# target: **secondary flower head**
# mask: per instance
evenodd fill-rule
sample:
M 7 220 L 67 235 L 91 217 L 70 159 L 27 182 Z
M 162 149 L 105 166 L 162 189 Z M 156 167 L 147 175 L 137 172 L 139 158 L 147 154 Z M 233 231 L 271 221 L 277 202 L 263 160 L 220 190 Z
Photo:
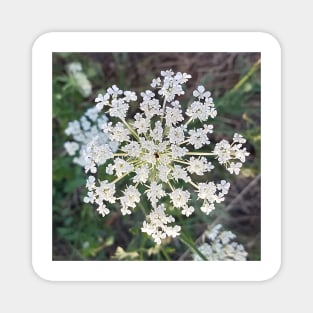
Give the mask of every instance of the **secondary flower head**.
M 210 230 L 209 229 L 203 234 L 207 242 L 205 242 L 201 245 L 198 248 L 204 257 L 205 256 L 208 261 L 246 261 L 248 254 L 245 250 L 244 246 L 234 241 L 236 235 L 230 231 L 222 230 L 222 225 L 218 223 L 214 228 Z M 199 256 L 195 254 L 192 258 L 196 261 L 202 260 Z
M 195 209 L 190 203 L 193 192 L 197 195 L 200 209 L 203 213 L 208 214 L 215 209 L 215 204 L 222 202 L 229 189 L 230 184 L 223 180 L 219 182 L 208 181 L 197 183 L 197 177 L 206 175 L 215 168 L 212 163 L 215 159 L 231 173 L 238 174 L 242 163 L 249 153 L 242 146 L 244 139 L 241 135 L 235 133 L 232 144 L 224 140 L 213 146 L 210 139 L 213 129 L 211 121 L 217 114 L 211 93 L 202 86 L 198 86 L 193 93 L 194 99 L 185 112 L 178 98 L 186 93 L 183 88 L 190 78 L 190 74 L 167 70 L 161 72 L 161 77 L 153 78 L 150 89 L 140 92 L 139 110 L 132 119 L 128 114 L 131 103 L 137 101 L 139 97 L 134 91 L 122 91 L 115 85 L 107 89 L 106 94 L 99 94 L 95 100 L 97 110 L 103 110 L 109 117 L 109 121 L 102 126 L 103 135 L 113 142 L 118 143 L 118 149 L 114 150 L 109 144 L 99 146 L 96 140 L 89 144 L 86 157 L 88 161 L 85 166 L 86 172 L 91 173 L 87 181 L 88 194 L 85 201 L 96 205 L 97 210 L 103 217 L 110 212 L 110 205 L 117 202 L 120 207 L 122 215 L 132 214 L 140 202 L 142 197 L 146 198 L 151 205 L 145 210 L 149 211 L 141 230 L 151 236 L 157 244 L 167 237 L 178 237 L 181 227 L 172 223 L 176 221 L 164 203 L 170 203 L 173 208 L 187 217 L 195 213 Z M 108 177 L 103 182 L 94 176 L 100 166 L 104 166 Z M 68 146 L 69 153 L 75 150 L 77 146 Z M 195 127 L 197 121 L 201 123 L 201 127 Z M 125 181 L 124 188 L 119 184 Z
M 92 86 L 86 75 L 83 71 L 81 63 L 77 62 L 73 62 L 68 64 L 66 68 L 68 73 L 71 77 L 74 83 L 74 84 L 80 93 L 84 98 L 86 98 L 90 96 L 92 92 Z
M 118 142 L 104 133 L 102 129 L 107 125 L 108 117 L 104 114 L 100 114 L 98 109 L 95 107 L 87 110 L 80 119 L 69 122 L 67 127 L 65 130 L 65 134 L 72 137 L 72 141 L 68 141 L 63 144 L 66 151 L 70 156 L 74 156 L 73 162 L 83 167 L 92 173 L 96 173 L 97 167 L 105 163 L 107 153 L 114 153 L 118 148 Z

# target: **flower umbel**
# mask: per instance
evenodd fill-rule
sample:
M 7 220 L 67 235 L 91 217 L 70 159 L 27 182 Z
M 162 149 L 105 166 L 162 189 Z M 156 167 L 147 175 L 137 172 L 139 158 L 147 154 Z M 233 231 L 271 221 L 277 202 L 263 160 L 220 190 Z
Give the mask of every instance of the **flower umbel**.
M 240 244 L 235 241 L 236 235 L 230 231 L 222 230 L 222 225 L 218 224 L 211 230 L 208 229 L 204 234 L 204 239 L 209 242 L 205 242 L 198 248 L 201 253 L 206 257 L 208 261 L 246 261 L 248 254 L 245 250 L 244 245 Z M 202 259 L 195 253 L 192 258 L 196 261 L 201 261 Z
M 205 90 L 205 86 L 199 86 L 193 93 L 194 99 L 184 113 L 182 106 L 177 97 L 184 95 L 183 85 L 191 78 L 190 74 L 167 70 L 161 72 L 161 77 L 154 78 L 151 84 L 152 90 L 144 90 L 140 95 L 142 99 L 139 104 L 140 112 L 135 114 L 134 119 L 126 119 L 132 102 L 137 101 L 138 97 L 134 91 L 122 91 L 115 85 L 107 89 L 106 94 L 99 94 L 95 100 L 97 111 L 103 110 L 109 117 L 109 122 L 102 124 L 102 132 L 109 141 L 119 144 L 114 149 L 108 144 L 99 145 L 97 140 L 92 141 L 85 150 L 85 171 L 91 174 L 87 181 L 88 194 L 83 201 L 95 204 L 98 212 L 103 216 L 109 214 L 111 204 L 118 202 L 120 206 L 122 215 L 132 214 L 140 202 L 142 197 L 146 197 L 151 206 L 141 230 L 151 236 L 158 245 L 167 237 L 175 237 L 179 235 L 181 227 L 172 223 L 176 221 L 164 203 L 171 203 L 173 208 L 179 211 L 187 217 L 195 213 L 195 208 L 189 204 L 193 192 L 197 195 L 201 211 L 207 215 L 215 209 L 215 204 L 222 202 L 229 189 L 230 184 L 224 180 L 217 182 L 208 181 L 197 183 L 197 176 L 203 176 L 214 169 L 213 160 L 215 159 L 232 174 L 239 174 L 242 164 L 249 154 L 243 146 L 245 139 L 240 135 L 235 133 L 232 144 L 223 139 L 210 149 L 210 135 L 214 130 L 209 120 L 214 119 L 217 113 L 210 91 Z M 105 173 L 110 177 L 103 181 L 96 178 L 93 174 L 100 170 L 100 166 L 105 166 Z M 70 154 L 75 152 L 79 147 L 67 144 L 67 149 Z M 122 181 L 126 182 L 124 188 L 116 187 Z M 196 121 L 200 122 L 201 127 L 195 127 Z

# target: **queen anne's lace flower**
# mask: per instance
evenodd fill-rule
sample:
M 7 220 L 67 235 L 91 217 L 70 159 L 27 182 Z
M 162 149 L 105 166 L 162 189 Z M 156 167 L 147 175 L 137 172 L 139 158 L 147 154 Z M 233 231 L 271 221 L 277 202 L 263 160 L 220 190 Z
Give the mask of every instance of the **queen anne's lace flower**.
M 86 75 L 83 71 L 81 63 L 77 62 L 73 62 L 67 65 L 67 70 L 68 74 L 72 77 L 78 90 L 82 96 L 86 98 L 90 96 L 92 91 L 92 86 Z
M 212 261 L 246 261 L 248 254 L 245 250 L 244 246 L 232 240 L 236 239 L 236 235 L 230 231 L 222 231 L 222 225 L 218 224 L 211 230 L 207 230 L 204 234 L 205 239 L 209 242 L 204 242 L 198 249 L 207 260 Z M 192 258 L 196 261 L 202 260 L 198 254 L 194 254 Z
M 117 151 L 118 146 L 118 142 L 114 140 L 110 140 L 108 135 L 104 133 L 102 129 L 107 126 L 108 119 L 106 115 L 100 114 L 98 109 L 95 107 L 87 110 L 80 119 L 69 122 L 67 127 L 65 130 L 65 134 L 72 137 L 74 141 L 68 141 L 63 144 L 66 151 L 70 156 L 74 156 L 73 162 L 85 168 L 87 172 L 96 173 L 97 169 L 96 166 L 99 166 L 105 163 L 107 159 L 113 157 L 113 153 Z
M 110 203 L 119 202 L 123 215 L 132 213 L 136 208 L 142 197 L 146 197 L 151 205 L 147 218 L 141 230 L 151 236 L 158 245 L 164 238 L 178 236 L 181 229 L 178 225 L 169 225 L 175 222 L 174 217 L 168 214 L 165 205 L 159 202 L 165 200 L 187 217 L 194 213 L 195 209 L 189 202 L 193 191 L 197 194 L 201 211 L 208 215 L 215 208 L 215 204 L 222 202 L 229 189 L 230 184 L 226 181 L 216 182 L 208 181 L 199 183 L 195 182 L 196 176 L 204 176 L 214 168 L 208 157 L 216 158 L 230 173 L 239 174 L 241 163 L 249 153 L 241 145 L 246 141 L 242 136 L 236 133 L 231 144 L 226 140 L 222 140 L 209 150 L 208 146 L 212 145 L 210 138 L 213 128 L 209 120 L 216 116 L 216 111 L 211 93 L 200 85 L 193 93 L 195 100 L 188 107 L 185 114 L 177 97 L 184 94 L 183 86 L 192 76 L 186 73 L 175 73 L 171 70 L 161 71 L 161 77 L 154 78 L 151 84 L 152 90 L 146 90 L 140 93 L 142 99 L 139 104 L 140 112 L 136 113 L 133 120 L 126 120 L 129 107 L 138 99 L 134 91 L 122 91 L 115 85 L 107 89 L 106 94 L 99 94 L 95 100 L 96 104 L 95 110 L 104 110 L 110 117 L 110 122 L 103 123 L 101 136 L 118 144 L 118 150 L 114 150 L 110 143 L 101 141 L 99 131 L 94 131 L 94 135 L 87 145 L 84 165 L 86 172 L 96 173 L 99 166 L 105 164 L 105 171 L 110 177 L 110 182 L 97 179 L 92 175 L 87 180 L 88 193 L 84 200 L 97 206 L 97 211 L 103 216 L 108 214 Z M 71 124 L 66 132 L 75 136 L 83 136 L 80 123 L 76 121 Z M 77 150 L 77 146 L 66 144 L 69 153 L 73 153 Z M 116 187 L 123 179 L 127 180 L 125 189 Z M 81 121 L 86 129 L 94 127 L 85 121 Z M 195 120 L 200 120 L 202 127 L 196 127 Z M 182 189 L 181 183 L 185 184 Z

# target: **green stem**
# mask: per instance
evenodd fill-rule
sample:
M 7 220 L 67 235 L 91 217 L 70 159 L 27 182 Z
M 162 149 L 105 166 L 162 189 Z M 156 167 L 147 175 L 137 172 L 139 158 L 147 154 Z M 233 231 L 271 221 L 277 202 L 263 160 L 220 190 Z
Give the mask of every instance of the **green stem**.
M 188 240 L 185 234 L 181 233 L 181 234 L 178 238 L 181 242 L 187 246 L 190 250 L 198 255 L 202 260 L 207 261 L 207 259 L 199 250 L 194 244 L 194 243 L 189 240 L 189 238 Z
M 181 144 L 185 144 L 189 142 L 189 139 L 186 140 L 178 144 L 178 146 L 183 145 Z
M 212 153 L 200 152 L 187 152 L 186 155 L 197 156 L 203 156 L 212 155 L 216 155 L 216 153 Z
M 254 63 L 247 73 L 241 78 L 239 82 L 235 84 L 235 85 L 229 92 L 231 93 L 235 91 L 236 91 L 241 88 L 244 83 L 258 70 L 260 66 L 261 61 L 260 59 L 255 63 Z
M 168 185 L 169 185 L 171 190 L 172 190 L 173 193 L 174 191 L 174 189 L 171 183 L 170 184 L 170 180 L 168 180 Z
M 132 172 L 128 172 L 122 175 L 122 176 L 115 179 L 112 183 L 113 184 L 115 184 L 119 181 L 125 177 Z
M 192 117 L 190 117 L 185 124 L 185 126 L 189 126 L 187 125 L 192 122 L 193 118 L 192 120 Z
M 187 165 L 190 165 L 190 163 L 179 160 L 175 159 L 173 159 L 173 161 L 179 163 Z
M 197 185 L 190 180 L 189 183 L 194 187 L 197 189 L 199 189 L 198 185 Z
M 140 141 L 140 139 L 138 135 L 131 126 L 127 123 L 125 119 L 121 119 L 121 120 L 128 129 L 136 139 L 138 141 Z
M 170 257 L 163 246 L 161 246 L 161 250 L 164 256 L 167 261 L 171 261 L 171 258 Z

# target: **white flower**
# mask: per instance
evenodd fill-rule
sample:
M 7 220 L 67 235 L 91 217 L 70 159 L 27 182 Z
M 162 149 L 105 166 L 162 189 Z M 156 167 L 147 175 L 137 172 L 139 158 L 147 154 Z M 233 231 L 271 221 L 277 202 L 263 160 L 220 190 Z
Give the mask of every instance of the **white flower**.
M 116 127 L 112 127 L 111 130 L 110 137 L 109 135 L 110 140 L 120 142 L 128 141 L 129 139 L 129 133 L 128 129 L 125 128 L 122 123 L 118 122 L 115 126 Z
M 210 161 L 209 163 L 205 157 L 203 157 L 196 159 L 195 157 L 191 157 L 189 161 L 190 163 L 190 164 L 187 168 L 188 171 L 192 174 L 194 173 L 201 176 L 202 174 L 203 176 L 205 172 L 207 172 L 211 171 L 214 167 Z
M 230 183 L 225 181 L 226 180 L 222 180 L 221 183 L 216 185 L 219 190 L 222 190 L 220 191 L 224 194 L 227 194 L 229 190 L 230 186 Z
M 138 133 L 138 134 L 142 134 L 147 132 L 150 127 L 150 123 L 151 123 L 150 119 L 146 118 L 144 118 L 142 114 L 137 113 L 135 116 L 134 128 L 136 128 Z
M 176 220 L 171 216 L 165 213 L 166 210 L 163 204 L 160 204 L 157 208 L 153 209 L 147 217 L 148 221 L 144 221 L 141 230 L 151 236 L 157 244 L 161 244 L 162 240 L 168 237 L 174 237 L 178 236 L 181 229 L 181 227 L 177 225 L 173 226 L 169 226 L 168 224 L 172 223 Z
M 215 207 L 213 203 L 210 204 L 206 202 L 203 202 L 205 203 L 201 206 L 200 210 L 204 213 L 208 215 L 209 214 L 215 209 Z
M 78 122 L 78 120 L 69 122 L 67 127 L 65 130 L 65 135 L 72 136 L 73 140 L 71 144 L 65 143 L 64 146 L 68 154 L 77 156 L 73 160 L 73 162 L 85 168 L 86 172 L 96 173 L 97 167 L 103 164 L 107 159 L 112 157 L 114 152 L 119 148 L 114 142 L 110 141 L 108 135 L 102 132 L 102 127 L 107 127 L 107 117 L 101 113 L 101 116 L 96 108 L 89 108 Z
M 67 127 L 64 132 L 65 132 L 65 134 L 69 136 L 70 135 L 76 135 L 81 133 L 82 132 L 79 121 L 75 120 L 76 121 L 69 122 Z
M 124 96 L 124 101 L 128 102 L 132 101 L 136 101 L 137 100 L 137 96 L 135 92 L 131 91 L 126 91 L 124 92 L 125 98 Z
M 203 103 L 199 101 L 194 101 L 187 110 L 186 113 L 186 115 L 191 117 L 193 120 L 198 119 L 201 121 L 206 121 L 209 117 L 214 118 L 216 115 L 216 110 L 210 106 L 212 105 L 208 103 Z
M 135 170 L 136 174 L 136 175 L 133 179 L 134 183 L 143 183 L 147 182 L 149 174 L 149 168 L 148 164 L 144 164 L 143 166 L 138 168 Z
M 65 142 L 64 145 L 64 147 L 69 155 L 72 156 L 76 154 L 76 153 L 79 148 L 79 144 L 76 142 Z
M 190 130 L 189 129 L 190 138 L 189 140 L 190 144 L 194 145 L 195 149 L 198 149 L 206 145 L 210 144 L 210 142 L 207 136 L 207 133 L 212 131 L 211 130 L 211 129 L 207 127 L 205 128 L 199 128 L 195 130 L 194 129 Z
M 173 159 L 181 158 L 185 156 L 188 151 L 189 150 L 185 147 L 180 147 L 176 145 L 171 145 L 171 150 Z
M 235 158 L 240 160 L 240 161 L 244 163 L 246 159 L 246 156 L 248 156 L 251 154 L 245 150 L 247 149 L 245 148 L 241 149 L 238 149 L 235 153 Z
M 87 203 L 94 203 L 95 199 L 96 199 L 95 196 L 94 192 L 90 191 L 88 192 L 86 197 L 84 197 L 84 202 Z
M 82 67 L 81 63 L 77 62 L 71 62 L 73 63 L 69 63 L 67 66 L 67 70 L 71 73 L 73 74 L 74 73 L 80 72 L 82 71 Z
M 144 101 L 148 101 L 152 99 L 150 98 L 154 98 L 155 94 L 151 91 L 150 90 L 146 90 L 146 91 L 141 93 L 141 95 Z
M 181 179 L 186 182 L 190 182 L 191 181 L 190 177 L 189 177 L 187 172 L 182 166 L 178 165 L 174 165 L 173 171 L 172 172 L 172 176 L 175 181 L 179 181 L 177 180 Z
M 122 151 L 126 153 L 131 157 L 139 157 L 139 156 L 141 152 L 141 148 L 138 142 L 132 141 L 128 144 L 127 144 L 121 148 Z
M 172 237 L 174 238 L 180 235 L 181 227 L 177 225 L 176 225 L 172 227 L 167 226 L 166 229 L 166 233 L 168 237 Z
M 152 139 L 156 142 L 156 141 L 161 142 L 163 137 L 163 128 L 160 121 L 157 121 L 155 124 L 155 125 L 154 129 L 150 131 L 150 135 Z
M 102 114 L 100 114 L 99 109 L 98 111 L 97 107 L 93 107 L 86 110 L 85 115 L 87 117 L 93 122 L 97 122 L 95 123 L 99 125 L 97 125 L 100 130 L 102 125 L 103 124 L 108 122 L 108 119 L 106 115 Z
M 230 160 L 233 160 L 238 159 L 242 162 L 245 162 L 245 159 L 250 153 L 246 151 L 246 148 L 242 148 L 242 143 L 237 143 L 240 141 L 246 140 L 240 135 L 235 133 L 234 140 L 232 144 L 232 145 L 226 140 L 222 140 L 218 143 L 215 146 L 214 152 L 217 156 L 220 163 L 221 164 L 228 164 Z M 237 176 L 239 173 L 240 167 L 241 167 L 238 162 L 236 166 L 234 162 L 231 162 L 232 165 L 228 167 L 228 170 L 232 173 L 234 172 Z
M 221 231 L 223 225 L 217 224 L 212 230 L 208 230 L 204 233 L 207 238 L 208 242 L 205 242 L 198 247 L 199 251 L 205 256 L 208 261 L 246 261 L 248 254 L 244 249 L 243 245 L 236 243 L 238 242 L 233 241 L 236 237 L 236 235 L 230 231 Z M 197 261 L 203 260 L 198 255 L 194 254 L 193 259 Z
M 101 95 L 103 94 L 98 94 L 97 98 L 95 100 L 96 104 L 97 103 L 96 107 L 98 111 L 101 111 L 103 108 L 105 106 L 109 104 L 109 103 L 108 99 L 109 101 L 110 96 L 109 94 Z
M 140 104 L 140 108 L 144 113 L 149 120 L 156 115 L 162 115 L 161 107 L 158 99 L 152 98 L 154 99 L 144 101 L 141 103 Z
M 183 84 L 187 82 L 191 77 L 191 75 L 190 74 L 178 72 L 175 76 L 175 80 L 180 84 Z
M 154 182 L 155 181 L 151 182 L 150 188 L 148 189 L 147 194 L 148 199 L 151 201 L 153 207 L 154 206 L 155 206 L 159 199 L 165 196 L 165 192 L 163 189 L 161 184 L 156 184 L 158 183 Z
M 119 89 L 116 85 L 112 85 L 114 86 L 108 88 L 107 91 L 107 93 L 113 97 L 113 98 L 117 98 L 119 95 L 123 94 L 123 91 Z
M 229 167 L 227 169 L 231 174 L 236 173 L 234 174 L 238 175 L 240 171 L 241 166 L 242 168 L 242 163 L 236 162 L 238 163 L 231 162 Z
M 188 191 L 184 191 L 180 188 L 181 189 L 175 189 L 171 194 L 170 192 L 170 197 L 172 202 L 174 206 L 174 207 L 178 208 L 182 208 L 186 206 L 190 196 L 190 194 Z
M 82 116 L 84 117 L 81 117 L 80 122 L 82 126 L 82 128 L 84 131 L 88 131 L 89 130 L 91 126 L 91 122 L 87 120 L 89 119 L 86 118 L 86 116 Z
M 109 214 L 110 212 L 110 210 L 104 205 L 106 204 L 101 204 L 96 210 L 101 216 L 102 214 L 102 218 L 103 217 Z
M 161 164 L 157 166 L 158 174 L 159 179 L 164 182 L 168 182 L 168 176 L 171 170 L 170 169 L 170 168 L 163 164 Z
M 185 136 L 184 133 L 186 128 L 184 127 L 186 126 L 180 126 L 178 127 L 170 127 L 168 136 L 170 143 L 176 144 L 180 144 L 181 143 L 185 140 Z
M 216 189 L 217 191 L 216 185 L 212 182 L 208 182 L 210 183 L 199 183 L 198 186 L 198 197 L 201 199 L 207 200 L 212 203 L 216 201 L 217 200 Z
M 243 136 L 237 133 L 235 133 L 233 137 L 233 142 L 243 143 L 247 142 L 246 141 L 245 137 L 244 139 Z
M 164 77 L 163 84 L 158 92 L 160 96 L 161 95 L 165 97 L 165 101 L 170 102 L 174 100 L 176 95 L 182 95 L 185 93 L 184 92 L 182 88 L 182 84 L 187 82 L 190 77 L 191 79 L 191 75 L 185 73 L 183 74 L 179 72 L 173 77 L 174 73 L 171 69 L 166 71 L 161 71 L 161 76 L 163 76 Z
M 115 203 L 116 199 L 116 197 L 114 196 L 116 189 L 115 191 L 115 186 L 113 183 L 109 183 L 109 182 L 105 180 L 106 181 L 101 181 L 99 186 L 97 186 L 95 192 L 98 198 L 102 201 L 107 201 L 111 203 Z
M 218 156 L 218 160 L 221 164 L 225 164 L 227 161 L 231 159 L 231 146 L 228 141 L 223 139 L 223 140 L 216 144 L 215 147 L 214 151 L 217 156 Z
M 117 177 L 122 177 L 124 173 L 128 173 L 133 170 L 133 165 L 129 164 L 128 162 L 123 159 L 119 158 L 116 158 L 114 161 L 114 168 L 116 172 Z
M 178 101 L 175 101 L 171 103 L 173 107 L 166 107 L 166 117 L 165 115 L 166 121 L 166 125 L 169 126 L 175 125 L 180 122 L 184 120 L 184 116 L 183 118 L 181 107 Z
M 95 173 L 97 172 L 97 168 L 95 162 L 94 162 L 91 160 L 86 160 L 85 165 L 85 173 L 88 173 L 90 171 L 91 173 Z
M 174 74 L 174 72 L 170 69 L 171 70 L 161 71 L 161 76 L 163 76 L 167 78 L 171 78 Z
M 181 212 L 182 212 L 182 214 L 188 217 L 194 212 L 194 209 L 191 205 L 189 208 L 186 204 L 186 206 L 184 206 Z
M 156 88 L 156 87 L 161 85 L 161 80 L 158 76 L 158 78 L 152 80 L 151 87 Z
M 90 96 L 92 91 L 92 86 L 86 75 L 82 70 L 82 65 L 78 62 L 74 62 L 67 65 L 67 70 L 69 74 L 73 79 L 78 90 L 81 94 L 82 96 L 86 98 Z
M 199 99 L 208 98 L 212 95 L 211 94 L 210 91 L 205 91 L 205 90 L 204 86 L 200 85 L 202 86 L 198 86 L 197 90 L 193 91 L 193 95 L 194 97 L 198 97 Z
M 129 207 L 134 208 L 136 207 L 136 202 L 137 204 L 140 200 L 140 194 L 138 190 L 137 190 L 135 186 L 129 186 L 123 191 L 124 197 L 123 195 L 120 199 L 122 206 L 122 207 L 121 211 L 123 215 L 130 214 L 131 214 L 131 211 L 128 209 Z
M 123 215 L 132 214 L 144 196 L 149 203 L 147 219 L 143 223 L 142 232 L 148 233 L 158 245 L 167 237 L 179 236 L 181 226 L 173 224 L 175 220 L 173 216 L 167 214 L 164 203 L 171 203 L 173 207 L 178 209 L 183 216 L 188 217 L 195 212 L 196 205 L 189 205 L 192 191 L 197 194 L 200 209 L 205 215 L 214 210 L 216 203 L 222 202 L 229 189 L 230 184 L 224 180 L 216 184 L 212 181 L 202 182 L 209 178 L 205 174 L 215 168 L 211 161 L 215 159 L 232 173 L 238 174 L 242 163 L 249 154 L 243 146 L 244 137 L 235 133 L 232 145 L 224 139 L 215 144 L 213 151 L 206 146 L 210 144 L 209 136 L 213 131 L 213 126 L 209 124 L 208 119 L 217 116 L 211 93 L 201 85 L 192 93 L 198 99 L 190 104 L 185 113 L 177 98 L 185 93 L 184 84 L 192 77 L 188 73 L 175 73 L 171 70 L 161 71 L 161 76 L 154 79 L 151 84 L 152 90 L 146 90 L 140 93 L 142 99 L 139 105 L 140 113 L 136 113 L 133 120 L 126 119 L 132 101 L 137 101 L 137 94 L 131 90 L 124 91 L 115 85 L 107 89 L 107 93 L 96 98 L 96 106 L 82 118 L 69 124 L 66 133 L 72 136 L 76 142 L 84 142 L 85 146 L 82 163 L 86 172 L 96 173 L 99 167 L 105 167 L 99 172 L 109 175 L 109 180 L 97 180 L 91 174 L 86 183 L 88 193 L 84 200 L 95 205 L 98 212 L 104 216 L 108 214 L 110 205 L 117 202 Z M 71 153 L 78 151 L 77 146 L 66 144 Z M 194 182 L 192 174 L 203 177 L 200 183 Z M 110 121 L 98 112 L 103 109 L 108 113 Z M 127 187 L 120 187 L 121 182 L 125 182 Z M 203 151 L 193 151 L 204 147 Z M 195 127 L 199 122 L 202 127 Z M 189 117 L 185 121 L 185 114 Z
M 123 100 L 121 99 L 114 99 L 113 98 L 111 107 L 109 110 L 109 115 L 112 117 L 117 117 L 123 120 L 126 117 L 128 109 L 129 109 L 129 104 Z
M 88 190 L 92 190 L 95 189 L 95 177 L 93 176 L 89 176 L 86 183 L 86 187 Z

